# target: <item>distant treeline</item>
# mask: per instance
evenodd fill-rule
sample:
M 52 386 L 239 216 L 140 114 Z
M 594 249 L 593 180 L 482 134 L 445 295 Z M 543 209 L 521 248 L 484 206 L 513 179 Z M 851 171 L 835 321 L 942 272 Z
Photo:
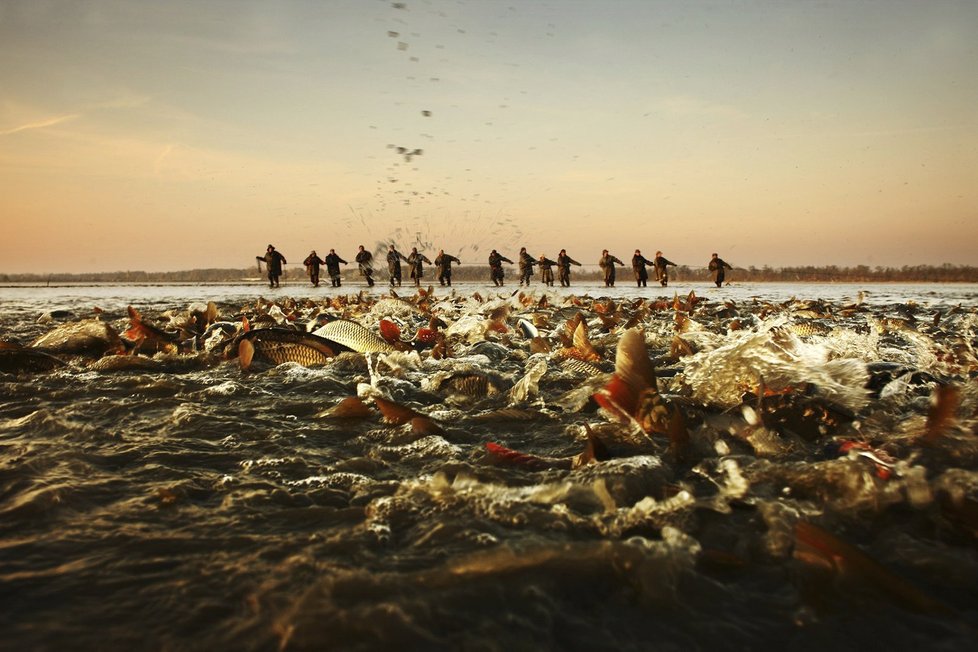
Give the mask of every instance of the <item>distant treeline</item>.
M 759 267 L 735 268 L 726 275 L 729 282 L 856 282 L 861 283 L 884 282 L 978 282 L 978 267 L 944 264 L 939 266 L 924 265 L 896 267 L 869 266 L 841 267 L 837 266 Z M 60 283 L 123 283 L 146 284 L 217 283 L 264 282 L 264 274 L 259 275 L 255 267 L 239 269 L 218 268 L 165 272 L 122 271 L 94 273 L 10 274 L 0 273 L 0 283 L 24 283 L 37 284 Z M 488 265 L 462 265 L 453 268 L 453 278 L 460 281 L 488 281 Z M 670 269 L 670 279 L 674 282 L 709 280 L 711 274 L 704 268 L 694 268 L 684 265 Z M 571 279 L 582 281 L 598 281 L 603 277 L 595 264 L 584 267 L 572 267 Z M 284 276 L 285 281 L 308 281 L 303 265 L 287 265 Z M 344 280 L 355 280 L 359 276 L 355 264 L 350 264 L 343 269 Z M 631 267 L 618 267 L 618 277 L 623 283 L 632 278 Z M 436 282 L 437 272 L 432 266 L 425 266 L 425 282 Z M 375 278 L 379 281 L 387 280 L 386 265 L 377 266 Z M 514 282 L 518 274 L 517 267 L 506 265 L 506 277 Z M 321 269 L 321 282 L 329 283 L 325 269 Z M 409 283 L 406 266 L 404 270 L 405 286 Z

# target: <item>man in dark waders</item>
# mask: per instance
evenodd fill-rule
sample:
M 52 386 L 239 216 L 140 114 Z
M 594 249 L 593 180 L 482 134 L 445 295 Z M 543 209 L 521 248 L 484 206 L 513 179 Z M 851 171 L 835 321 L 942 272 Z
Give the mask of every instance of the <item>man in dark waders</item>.
M 368 251 L 366 251 L 363 245 L 359 245 L 359 250 L 354 260 L 358 263 L 360 274 L 365 277 L 368 287 L 372 287 L 374 285 L 372 263 L 372 254 Z
M 402 283 L 402 277 L 401 260 L 407 262 L 409 259 L 400 252 L 396 250 L 395 245 L 391 244 L 386 257 L 388 268 L 391 287 L 400 287 Z
M 653 262 L 645 258 L 641 253 L 639 249 L 636 249 L 632 259 L 632 264 L 633 270 L 637 284 L 637 287 L 647 287 L 648 274 L 645 266 L 652 266 Z
M 519 255 L 519 263 L 520 279 L 519 286 L 525 285 L 529 287 L 533 271 L 533 266 L 537 264 L 537 261 L 529 254 L 527 252 L 525 247 L 521 247 Z
M 451 269 L 452 262 L 460 265 L 460 260 L 456 257 L 445 253 L 441 248 L 434 260 L 434 264 L 438 270 L 438 279 L 441 285 L 451 286 L 452 268 Z
M 413 247 L 412 251 L 407 260 L 411 270 L 410 272 L 410 276 L 416 287 L 420 287 L 420 283 L 423 276 L 423 263 L 431 264 L 431 261 L 423 254 L 417 251 L 417 247 Z
M 615 256 L 610 254 L 608 250 L 606 249 L 602 251 L 602 256 L 599 260 L 599 266 L 602 270 L 604 274 L 604 282 L 606 287 L 614 287 L 616 275 L 615 264 L 624 266 L 623 262 Z
M 732 269 L 732 267 L 724 261 L 718 257 L 718 253 L 713 253 L 708 266 L 709 271 L 713 273 L 713 279 L 715 284 L 718 288 L 722 286 L 725 279 L 725 269 Z
M 566 255 L 566 249 L 561 249 L 557 257 L 558 279 L 562 287 L 570 287 L 570 282 L 569 278 L 571 265 L 580 266 L 582 264 Z
M 325 261 L 319 258 L 315 250 L 313 250 L 307 258 L 303 262 L 312 284 L 315 288 L 319 286 L 319 280 L 320 266 L 324 264 Z
M 488 261 L 490 268 L 490 279 L 497 288 L 503 286 L 504 274 L 502 263 L 505 262 L 513 265 L 513 261 L 503 256 L 493 249 L 488 257 Z
M 269 243 L 264 256 L 255 256 L 259 263 L 259 270 L 261 262 L 266 262 L 267 276 L 269 280 L 270 288 L 275 288 L 279 287 L 279 279 L 282 274 L 282 266 L 287 263 L 285 257 L 275 249 L 273 245 Z
M 675 266 L 677 265 L 663 256 L 661 251 L 657 251 L 653 262 L 656 278 L 662 287 L 666 287 L 668 284 L 668 266 Z
M 332 287 L 341 287 L 341 276 L 339 266 L 341 264 L 349 264 L 335 253 L 335 249 L 330 249 L 329 253 L 324 260 L 327 270 L 328 275 L 330 276 Z

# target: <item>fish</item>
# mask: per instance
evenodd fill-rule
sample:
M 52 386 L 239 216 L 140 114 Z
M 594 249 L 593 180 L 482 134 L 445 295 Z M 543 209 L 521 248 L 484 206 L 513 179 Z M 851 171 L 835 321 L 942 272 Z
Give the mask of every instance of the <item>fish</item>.
M 121 353 L 125 351 L 125 347 L 117 332 L 107 323 L 94 318 L 81 321 L 66 323 L 59 326 L 48 333 L 39 337 L 31 344 L 31 348 L 41 349 L 49 353 L 88 355 L 98 357 L 108 353 Z
M 497 374 L 473 370 L 471 371 L 459 371 L 451 374 L 439 382 L 436 389 L 440 392 L 455 396 L 478 399 L 496 395 L 507 389 L 505 381 Z
M 854 582 L 862 587 L 876 590 L 910 611 L 929 614 L 947 614 L 950 610 L 945 604 L 927 595 L 915 586 L 894 574 L 861 550 L 818 526 L 805 521 L 798 521 L 795 526 L 795 542 L 794 557 L 800 561 L 827 569 L 840 579 Z
M 237 346 L 232 348 L 237 354 L 239 364 L 243 370 L 249 370 L 255 360 L 279 364 L 287 362 L 295 362 L 304 366 L 313 366 L 325 364 L 340 352 L 350 350 L 344 346 L 313 334 L 281 328 L 265 328 L 247 331 L 237 338 Z
M 602 369 L 591 363 L 574 357 L 564 357 L 559 359 L 559 367 L 572 373 L 589 377 L 597 376 L 605 373 Z
M 392 321 L 387 319 L 381 319 L 379 323 L 380 332 L 382 339 L 400 351 L 418 350 L 433 347 L 437 341 L 437 331 L 433 328 L 418 328 L 413 338 L 406 340 L 402 338 L 400 327 Z
M 357 419 L 371 416 L 372 412 L 368 406 L 359 397 L 351 396 L 347 396 L 334 406 L 316 416 L 328 417 L 335 419 Z
M 399 426 L 410 422 L 412 434 L 419 436 L 440 435 L 445 435 L 444 430 L 431 418 L 414 410 L 384 398 L 374 395 L 373 399 L 387 424 Z
M 50 371 L 58 368 L 67 366 L 66 362 L 55 356 L 46 352 L 6 342 L 0 342 L 0 371 L 7 373 L 32 373 Z
M 485 324 L 485 332 L 493 332 L 504 333 L 508 332 L 508 328 L 506 321 L 509 315 L 511 309 L 509 304 L 504 304 L 491 311 Z
M 355 321 L 344 319 L 337 319 L 326 324 L 312 333 L 317 336 L 346 347 L 342 350 L 350 350 L 360 353 L 388 353 L 398 350 L 378 335 Z
M 534 471 L 554 469 L 574 469 L 591 463 L 609 460 L 611 456 L 603 442 L 596 436 L 589 427 L 585 424 L 587 439 L 584 450 L 577 455 L 569 457 L 554 457 L 542 456 L 521 452 L 493 442 L 487 442 L 484 447 L 491 460 L 498 464 L 521 467 Z
M 533 323 L 521 317 L 517 322 L 520 331 L 525 338 L 532 339 L 539 337 L 539 331 Z
M 630 329 L 623 334 L 619 341 L 616 354 L 615 371 L 610 381 L 592 397 L 607 413 L 619 421 L 637 424 L 646 435 L 661 434 L 669 438 L 671 452 L 678 457 L 684 456 L 690 440 L 682 411 L 677 406 L 666 400 L 658 391 L 655 370 L 649 357 L 642 330 Z
M 138 310 L 129 305 L 127 309 L 130 320 L 130 327 L 123 335 L 134 347 L 138 351 L 143 350 L 153 352 L 177 352 L 182 334 L 178 331 L 166 331 L 145 322 Z

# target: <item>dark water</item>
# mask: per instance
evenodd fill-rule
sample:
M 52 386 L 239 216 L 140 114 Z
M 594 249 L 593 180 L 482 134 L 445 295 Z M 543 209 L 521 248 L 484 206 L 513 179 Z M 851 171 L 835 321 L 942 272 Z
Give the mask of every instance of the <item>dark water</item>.
M 156 368 L 96 372 L 92 357 L 65 354 L 70 366 L 41 374 L 0 373 L 0 649 L 213 649 L 747 649 L 785 645 L 800 649 L 973 649 L 978 641 L 978 516 L 978 385 L 978 296 L 975 286 L 764 286 L 693 289 L 704 298 L 678 327 L 672 290 L 593 287 L 534 294 L 528 305 L 474 284 L 436 294 L 426 314 L 379 302 L 382 291 L 339 306 L 337 290 L 232 286 L 0 288 L 0 337 L 27 344 L 60 324 L 92 317 L 93 305 L 119 333 L 127 329 L 126 305 L 138 306 L 148 321 L 179 320 L 191 304 L 213 300 L 229 322 L 270 312 L 261 294 L 302 322 L 323 311 L 356 319 L 376 331 L 379 318 L 392 315 L 410 332 L 436 314 L 446 323 L 452 357 L 438 360 L 426 352 L 343 357 L 321 368 L 287 363 L 244 374 L 237 363 L 202 354 L 158 355 Z M 659 389 L 686 412 L 691 443 L 685 456 L 677 459 L 662 436 L 615 448 L 613 459 L 580 467 L 536 470 L 504 463 L 486 451 L 486 441 L 553 459 L 575 455 L 585 448 L 585 424 L 606 439 L 633 435 L 586 400 L 607 378 L 589 378 L 562 367 L 554 354 L 532 354 L 517 319 L 532 320 L 556 351 L 564 324 L 576 311 L 583 315 L 592 342 L 610 371 L 625 322 L 634 316 L 660 372 Z M 389 425 L 375 408 L 366 419 L 339 419 L 328 412 L 341 398 L 380 395 L 435 419 L 441 431 Z M 833 567 L 811 560 L 794 532 L 798 522 L 814 524 L 867 556 L 869 563 L 840 552 Z M 446 390 L 445 378 L 458 373 L 490 372 L 503 383 L 500 393 L 477 398 Z M 759 425 L 757 400 L 743 398 L 761 380 L 796 402 L 774 407 Z M 928 417 L 938 385 L 958 390 L 951 414 L 929 440 L 921 440 L 939 417 Z M 483 332 L 489 309 L 512 302 L 506 334 Z M 617 323 L 608 325 L 586 293 L 618 301 Z M 546 371 L 524 396 L 510 393 L 512 385 L 544 363 Z M 857 451 L 839 454 L 831 444 L 860 441 L 887 469 Z M 72 313 L 41 324 L 37 318 L 55 308 Z

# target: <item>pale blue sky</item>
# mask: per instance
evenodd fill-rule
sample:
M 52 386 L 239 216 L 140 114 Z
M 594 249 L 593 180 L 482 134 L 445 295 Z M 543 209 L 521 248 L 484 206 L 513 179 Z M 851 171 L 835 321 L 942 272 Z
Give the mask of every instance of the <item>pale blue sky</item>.
M 978 231 L 978 2 L 444 2 L 363 0 L 342 2 L 143 2 L 2 0 L 0 9 L 0 217 L 5 227 L 0 272 L 152 270 L 247 266 L 271 241 L 296 265 L 312 249 L 352 256 L 358 245 L 394 240 L 401 246 L 443 247 L 468 262 L 482 263 L 492 247 L 512 256 L 521 245 L 553 257 L 561 247 L 584 262 L 594 262 L 604 247 L 625 258 L 637 247 L 691 265 L 704 264 L 714 250 L 736 265 L 974 264 Z M 407 160 L 395 148 L 423 151 Z

